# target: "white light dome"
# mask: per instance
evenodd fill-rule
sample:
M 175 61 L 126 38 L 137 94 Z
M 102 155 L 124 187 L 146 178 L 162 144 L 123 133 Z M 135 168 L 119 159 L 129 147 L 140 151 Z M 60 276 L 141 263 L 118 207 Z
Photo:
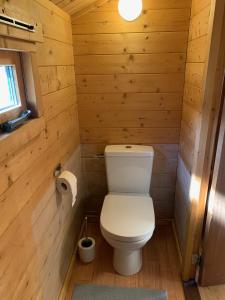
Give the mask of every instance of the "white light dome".
M 124 19 L 127 21 L 132 21 L 139 17 L 142 11 L 142 0 L 119 0 L 118 7 L 119 13 L 123 19 Z

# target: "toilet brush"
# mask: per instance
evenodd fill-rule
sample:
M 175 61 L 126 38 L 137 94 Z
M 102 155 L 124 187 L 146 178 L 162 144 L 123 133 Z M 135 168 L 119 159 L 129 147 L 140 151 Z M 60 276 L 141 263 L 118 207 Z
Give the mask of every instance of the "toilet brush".
M 84 222 L 85 222 L 84 226 L 85 224 L 85 231 L 84 238 L 82 244 L 84 247 L 88 247 L 91 246 L 92 242 L 90 238 L 88 238 L 88 218 L 86 215 Z
M 87 221 L 88 219 L 86 215 L 85 220 L 85 236 L 87 240 L 88 238 L 87 232 L 88 226 L 87 228 L 88 224 Z
M 84 237 L 79 240 L 78 244 L 78 248 L 79 252 L 80 260 L 85 263 L 89 263 L 89 262 L 93 261 L 93 260 L 95 256 L 95 240 L 91 237 L 88 236 L 88 217 L 86 216 L 84 220 Z

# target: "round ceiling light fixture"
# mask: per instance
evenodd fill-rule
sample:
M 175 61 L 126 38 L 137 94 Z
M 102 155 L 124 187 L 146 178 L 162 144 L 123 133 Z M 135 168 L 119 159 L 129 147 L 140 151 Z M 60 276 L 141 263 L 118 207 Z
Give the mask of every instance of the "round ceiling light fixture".
M 140 15 L 142 11 L 142 0 L 119 0 L 118 4 L 118 8 L 120 16 L 127 21 L 132 21 L 138 18 Z

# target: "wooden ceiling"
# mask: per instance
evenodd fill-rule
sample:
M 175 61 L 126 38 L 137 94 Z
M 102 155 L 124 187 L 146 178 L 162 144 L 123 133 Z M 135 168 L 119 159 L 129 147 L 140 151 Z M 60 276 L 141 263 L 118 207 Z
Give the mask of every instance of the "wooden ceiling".
M 71 15 L 80 15 L 103 4 L 103 3 L 109 1 L 107 0 L 49 0 L 51 1 L 58 6 Z

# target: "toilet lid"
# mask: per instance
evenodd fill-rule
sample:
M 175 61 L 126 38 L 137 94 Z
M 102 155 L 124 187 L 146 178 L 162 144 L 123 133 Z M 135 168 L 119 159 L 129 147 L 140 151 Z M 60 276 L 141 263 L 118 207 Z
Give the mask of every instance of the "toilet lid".
M 115 239 L 130 242 L 139 241 L 151 236 L 154 230 L 155 226 L 155 219 L 152 198 L 148 196 L 139 195 L 121 194 L 108 194 L 105 198 L 102 209 L 100 219 L 102 228 L 110 235 Z

